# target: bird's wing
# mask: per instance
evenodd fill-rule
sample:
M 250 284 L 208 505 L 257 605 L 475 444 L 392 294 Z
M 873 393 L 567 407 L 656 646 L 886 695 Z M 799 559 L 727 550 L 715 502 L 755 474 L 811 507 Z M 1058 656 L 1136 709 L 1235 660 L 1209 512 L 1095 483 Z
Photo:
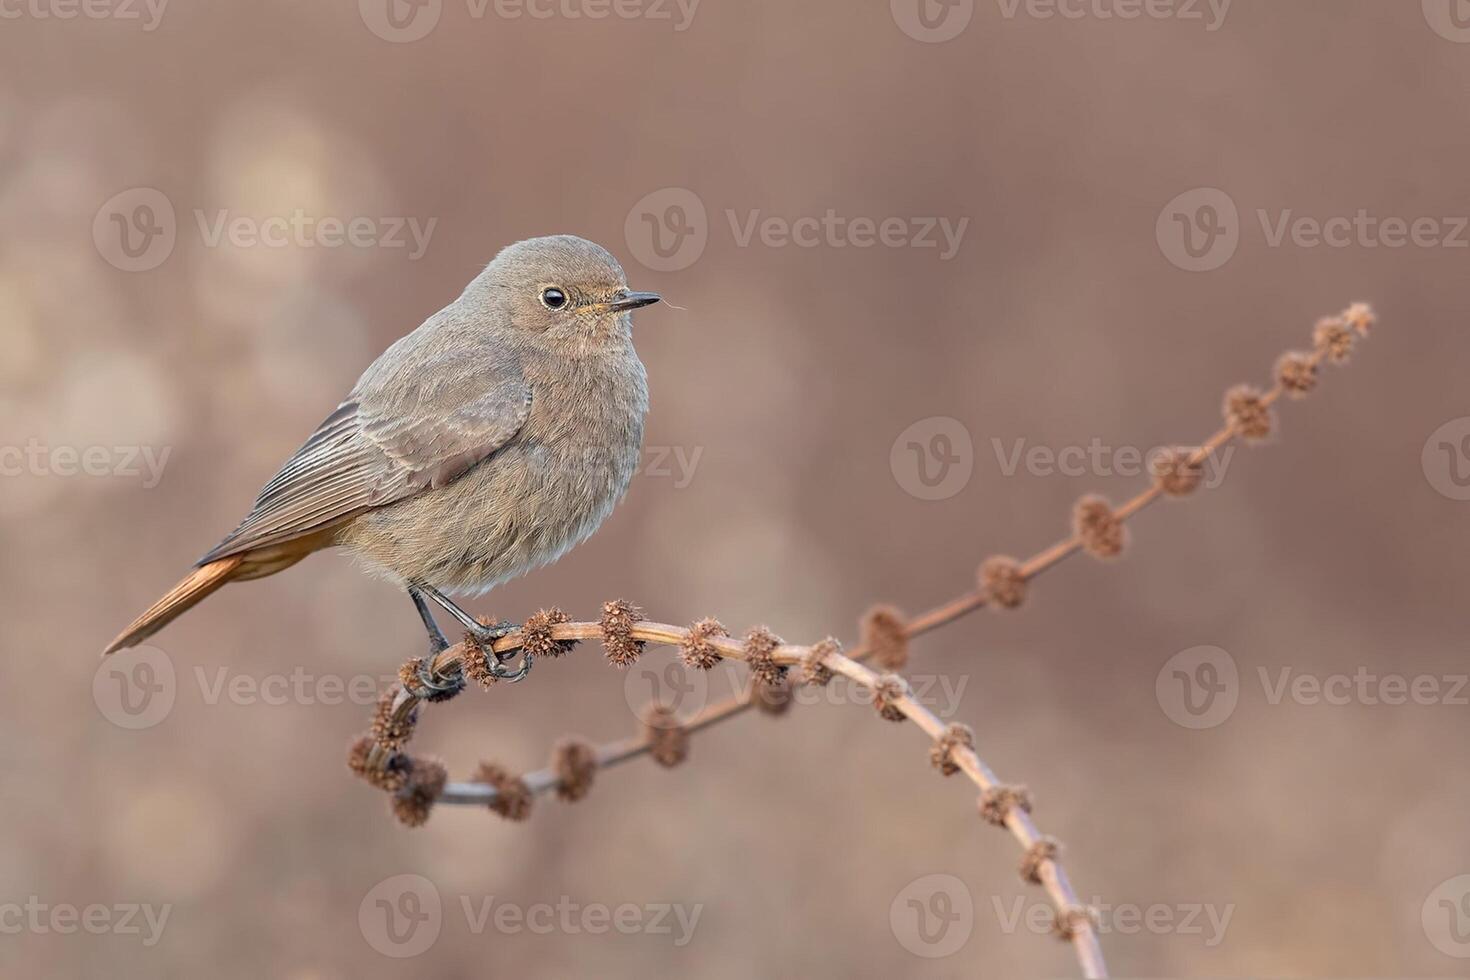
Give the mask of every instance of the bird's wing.
M 376 364 L 350 396 L 320 426 L 261 491 L 251 511 L 238 528 L 198 563 L 204 563 L 317 532 L 364 512 L 452 482 L 509 442 L 531 414 L 531 389 L 510 357 L 474 357 L 462 351 L 422 357 L 401 357 Z

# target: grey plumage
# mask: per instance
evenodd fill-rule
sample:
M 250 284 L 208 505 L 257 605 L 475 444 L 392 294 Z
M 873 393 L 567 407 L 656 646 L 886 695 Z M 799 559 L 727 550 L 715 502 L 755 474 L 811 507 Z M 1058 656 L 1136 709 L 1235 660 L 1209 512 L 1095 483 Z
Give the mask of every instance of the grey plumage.
M 625 492 L 637 467 L 648 400 L 645 371 L 632 345 L 630 310 L 657 300 L 653 294 L 629 293 L 622 268 L 602 247 L 571 235 L 522 241 L 502 251 L 456 300 L 394 344 L 367 369 L 349 394 L 267 484 L 238 528 L 198 563 L 202 594 L 194 595 L 188 578 L 108 647 L 131 646 L 225 582 L 278 572 L 321 546 L 340 545 L 392 580 L 457 592 L 477 592 L 554 559 L 595 531 Z

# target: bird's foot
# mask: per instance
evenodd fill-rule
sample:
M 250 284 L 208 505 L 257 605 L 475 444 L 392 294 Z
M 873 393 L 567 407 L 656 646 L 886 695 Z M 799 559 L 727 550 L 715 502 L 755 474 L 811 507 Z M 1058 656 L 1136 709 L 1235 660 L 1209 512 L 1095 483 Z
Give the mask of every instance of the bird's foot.
M 523 653 L 519 664 L 512 667 L 506 665 L 516 657 L 513 651 L 502 653 L 495 650 L 493 645 L 495 641 L 521 629 L 521 625 L 509 622 L 500 622 L 489 624 L 481 623 L 467 628 L 466 641 L 472 643 L 485 654 L 489 672 L 494 678 L 514 683 L 523 680 L 530 672 L 533 659 L 529 653 Z

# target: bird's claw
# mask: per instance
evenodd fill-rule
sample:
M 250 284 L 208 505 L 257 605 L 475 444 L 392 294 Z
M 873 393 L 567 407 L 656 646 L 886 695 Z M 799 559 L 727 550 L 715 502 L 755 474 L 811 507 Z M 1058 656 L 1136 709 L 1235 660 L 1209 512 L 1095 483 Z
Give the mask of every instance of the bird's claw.
M 486 653 L 488 671 L 492 677 L 512 683 L 520 682 L 528 675 L 534 658 L 528 653 L 522 655 L 520 663 L 513 668 L 506 666 L 507 662 L 514 659 L 514 653 L 509 651 L 503 653 L 494 650 L 493 642 L 520 629 L 520 625 L 508 622 L 503 622 L 490 625 L 478 625 L 468 631 L 468 636 L 482 652 Z

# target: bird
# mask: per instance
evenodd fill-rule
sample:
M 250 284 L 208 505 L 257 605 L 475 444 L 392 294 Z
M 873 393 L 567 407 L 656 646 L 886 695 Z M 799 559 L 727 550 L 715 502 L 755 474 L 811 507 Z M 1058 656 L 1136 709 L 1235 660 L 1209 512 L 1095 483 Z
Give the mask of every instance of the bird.
M 137 645 L 226 584 L 272 576 L 322 548 L 341 547 L 374 574 L 405 588 L 427 630 L 431 655 L 449 647 L 428 603 L 451 615 L 482 650 L 516 627 L 512 624 L 482 625 L 451 597 L 477 594 L 557 559 L 595 532 L 625 494 L 638 467 L 648 400 L 647 374 L 632 343 L 632 311 L 661 301 L 658 293 L 633 291 L 620 264 L 606 248 L 574 235 L 556 235 L 520 241 L 501 250 L 453 301 L 389 347 L 265 486 L 238 527 L 198 561 L 193 570 L 106 646 L 104 656 Z M 519 681 L 531 665 L 525 657 L 514 669 L 491 657 L 497 676 Z

